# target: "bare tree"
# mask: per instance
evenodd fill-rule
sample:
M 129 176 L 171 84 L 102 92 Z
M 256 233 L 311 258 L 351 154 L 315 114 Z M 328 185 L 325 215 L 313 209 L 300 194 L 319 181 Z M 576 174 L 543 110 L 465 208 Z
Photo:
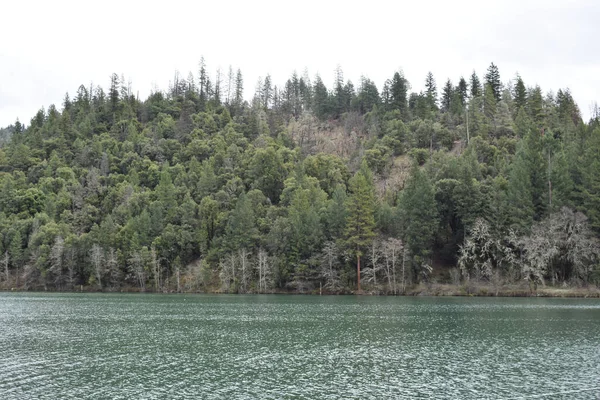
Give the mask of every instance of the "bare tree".
M 240 274 L 239 278 L 240 286 L 239 288 L 242 293 L 246 293 L 249 288 L 252 276 L 252 271 L 250 258 L 251 254 L 246 248 L 241 248 L 243 249 L 238 250 L 238 254 L 240 266 L 239 273 Z
M 262 248 L 260 248 L 258 252 L 257 259 L 258 281 L 258 289 L 259 293 L 264 293 L 271 284 L 272 280 L 272 264 L 267 252 L 267 251 Z
M 139 251 L 133 251 L 128 261 L 129 263 L 129 267 L 130 273 L 132 277 L 137 283 L 141 291 L 145 291 L 146 275 L 144 265 L 145 263 L 143 258 Z
M 64 263 L 64 241 L 61 236 L 57 236 L 51 249 L 50 254 L 50 268 L 49 270 L 54 277 L 54 283 L 59 290 L 62 288 L 64 281 L 63 267 Z
M 94 269 L 95 278 L 99 288 L 102 289 L 102 279 L 105 273 L 104 260 L 104 252 L 102 248 L 98 244 L 94 244 L 90 251 L 90 257 L 91 263 Z
M 469 235 L 462 246 L 460 246 L 459 253 L 458 265 L 464 277 L 468 279 L 472 276 L 476 279 L 484 278 L 490 279 L 494 270 L 500 268 L 508 262 L 512 262 L 512 248 L 500 238 L 494 236 L 490 230 L 489 224 L 484 220 L 480 218 L 475 221 L 470 231 Z
M 237 257 L 232 253 L 227 256 L 226 260 L 220 260 L 219 266 L 220 268 L 220 277 L 223 290 L 227 292 L 231 292 L 231 285 L 235 280 Z
M 70 288 L 74 287 L 76 275 L 76 249 L 72 246 L 67 246 L 64 252 L 64 261 L 66 265 L 67 271 L 67 281 Z
M 533 225 L 530 236 L 521 237 L 517 242 L 520 247 L 521 253 L 522 273 L 525 279 L 537 283 L 544 283 L 543 278 L 549 274 L 552 280 L 580 279 L 585 282 L 589 282 L 594 267 L 600 259 L 600 241 L 594 237 L 587 223 L 587 219 L 582 213 L 576 212 L 564 206 L 560 211 L 552 214 L 544 220 Z
M 160 262 L 157 257 L 156 249 L 153 244 L 150 251 L 150 260 L 155 288 L 155 292 L 159 292 L 161 285 L 161 269 Z
M 404 258 L 404 247 L 401 240 L 394 238 L 388 238 L 383 244 L 382 248 L 385 261 L 385 267 L 384 271 L 388 284 L 388 290 L 394 292 L 392 293 L 397 294 L 397 280 L 396 273 L 400 257 Z M 403 291 L 404 289 L 404 270 L 402 271 L 403 285 Z M 403 262 L 401 266 L 405 266 Z
M 106 253 L 106 267 L 109 279 L 109 283 L 112 288 L 116 287 L 119 283 L 121 277 L 121 273 L 119 268 L 117 255 L 115 249 L 111 247 Z
M 367 267 L 362 270 L 364 277 L 365 282 L 372 283 L 376 290 L 377 288 L 377 275 L 382 268 L 382 266 L 380 262 L 382 253 L 381 250 L 381 244 L 379 240 L 373 240 L 369 250 L 369 254 L 368 255 L 370 263 Z
M 340 289 L 341 285 L 339 273 L 339 250 L 335 242 L 330 241 L 325 243 L 321 254 L 320 273 L 320 278 L 324 279 L 325 283 L 324 288 L 331 291 L 335 291 Z

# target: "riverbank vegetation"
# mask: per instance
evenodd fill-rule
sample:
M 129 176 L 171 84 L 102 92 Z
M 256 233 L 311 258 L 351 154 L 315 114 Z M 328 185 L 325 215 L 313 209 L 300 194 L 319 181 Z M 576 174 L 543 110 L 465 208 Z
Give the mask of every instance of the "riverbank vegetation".
M 294 74 L 282 85 L 276 86 L 268 75 L 258 81 L 253 99 L 243 99 L 245 81 L 240 70 L 210 75 L 203 60 L 197 73 L 184 78 L 176 74 L 168 90 L 152 92 L 146 100 L 135 97 L 132 85 L 114 73 L 107 91 L 97 86 L 82 86 L 60 106 L 40 110 L 26 126 L 19 121 L 1 131 L 0 174 L 0 287 L 7 289 L 96 290 L 264 292 L 285 291 L 339 293 L 358 292 L 397 294 L 417 293 L 419 287 L 492 287 L 516 285 L 532 292 L 566 286 L 595 288 L 600 281 L 600 115 L 596 106 L 586 123 L 568 88 L 544 92 L 539 86 L 528 86 L 518 75 L 502 82 L 498 68 L 491 63 L 485 76 L 455 77 L 444 82 L 439 93 L 432 73 L 425 74 L 425 91 L 416 93 L 399 70 L 380 87 L 365 76 L 354 86 L 337 67 L 333 87 L 327 88 L 320 77 Z

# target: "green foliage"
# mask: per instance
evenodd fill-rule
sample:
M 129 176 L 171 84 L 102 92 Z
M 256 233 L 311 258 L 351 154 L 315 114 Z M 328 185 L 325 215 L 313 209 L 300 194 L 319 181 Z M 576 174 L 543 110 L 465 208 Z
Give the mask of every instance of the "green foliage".
M 511 249 L 542 244 L 529 236 L 567 206 L 584 214 L 595 236 L 600 234 L 600 129 L 597 117 L 585 124 L 569 90 L 561 88 L 554 98 L 537 87 L 527 90 L 518 74 L 513 92 L 503 91 L 497 67 L 492 63 L 482 83 L 475 73 L 455 85 L 446 80 L 439 103 L 434 75 L 427 74 L 424 93 L 410 92 L 411 85 L 399 70 L 379 88 L 365 76 L 356 88 L 337 68 L 331 89 L 317 75 L 313 81 L 295 73 L 279 87 L 268 75 L 260 84 L 253 102 L 244 101 L 242 72 L 230 70 L 230 85 L 211 77 L 202 61 L 198 78 L 177 76 L 168 91 L 154 91 L 146 100 L 139 100 L 115 73 L 106 92 L 101 88 L 80 86 L 74 95 L 65 97 L 62 111 L 52 105 L 37 112 L 26 126 L 19 122 L 0 130 L 0 242 L 3 280 L 19 287 L 68 289 L 87 284 L 109 291 L 128 285 L 147 290 L 201 290 L 213 290 L 218 279 L 226 290 L 249 291 L 256 287 L 256 264 L 278 288 L 308 288 L 319 282 L 324 254 L 330 254 L 328 276 L 340 291 L 350 288 L 355 277 L 354 262 L 370 248 L 372 257 L 378 246 L 370 246 L 376 236 L 403 238 L 406 258 L 412 262 L 413 282 L 426 277 L 433 262 L 454 265 L 477 221 L 486 224 L 485 241 Z M 545 280 L 560 266 L 568 269 L 559 279 L 593 280 L 588 260 L 573 270 L 574 261 L 551 258 L 552 263 L 539 270 Z M 471 243 L 468 268 L 470 277 L 491 257 Z M 510 260 L 494 261 L 490 268 L 508 273 Z M 378 268 L 370 268 L 372 282 L 377 281 Z
M 414 260 L 413 266 L 418 272 L 422 272 L 423 265 L 428 263 L 432 252 L 433 239 L 438 225 L 438 212 L 435 197 L 435 190 L 425 172 L 415 166 L 412 170 L 410 178 L 405 188 L 400 194 L 398 202 L 399 215 L 403 225 L 403 237 L 404 241 L 409 248 Z

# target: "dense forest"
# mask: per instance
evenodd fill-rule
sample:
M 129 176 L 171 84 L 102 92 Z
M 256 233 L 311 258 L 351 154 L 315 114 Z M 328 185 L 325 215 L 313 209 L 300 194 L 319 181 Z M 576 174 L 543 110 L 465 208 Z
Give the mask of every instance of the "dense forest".
M 203 59 L 197 73 L 184 78 L 176 73 L 167 91 L 155 90 L 141 101 L 126 80 L 113 73 L 107 92 L 98 86 L 81 86 L 59 106 L 40 110 L 26 126 L 18 121 L 0 132 L 0 289 L 187 291 L 257 292 L 322 290 L 331 293 L 362 291 L 400 294 L 419 282 L 520 282 L 532 285 L 597 285 L 600 281 L 600 113 L 595 109 L 586 123 L 568 88 L 544 93 L 539 86 L 529 86 L 518 75 L 502 82 L 498 67 L 491 63 L 485 75 L 445 80 L 440 91 L 432 73 L 424 74 L 425 91 L 415 93 L 401 71 L 396 72 L 381 86 L 364 76 L 356 87 L 337 67 L 331 89 L 318 77 L 294 74 L 280 87 L 267 75 L 256 83 L 253 99 L 244 99 L 244 79 L 240 70 L 209 74 Z

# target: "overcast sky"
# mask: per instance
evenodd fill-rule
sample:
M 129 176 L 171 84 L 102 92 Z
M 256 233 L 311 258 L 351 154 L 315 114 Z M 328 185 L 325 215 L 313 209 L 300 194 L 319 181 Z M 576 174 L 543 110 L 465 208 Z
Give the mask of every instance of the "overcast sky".
M 258 77 L 270 73 L 275 84 L 282 84 L 295 69 L 301 75 L 306 67 L 311 78 L 318 72 L 330 86 L 336 65 L 341 64 L 345 78 L 357 84 L 361 74 L 370 77 L 379 87 L 399 69 L 403 70 L 414 91 L 422 90 L 426 72 L 432 71 L 440 89 L 448 77 L 456 83 L 461 75 L 467 77 L 475 70 L 482 77 L 491 61 L 498 65 L 503 82 L 507 82 L 519 72 L 527 86 L 540 85 L 545 92 L 569 87 L 587 120 L 592 102 L 600 99 L 600 2 L 596 0 L 510 0 L 491 2 L 472 0 L 402 2 L 373 0 L 365 2 L 310 0 L 297 2 L 256 0 L 252 1 L 106 1 L 96 2 L 59 0 L 47 1 L 1 1 L 0 11 L 0 126 L 8 125 L 18 118 L 27 124 L 37 110 L 54 103 L 59 109 L 66 91 L 73 95 L 80 84 L 99 84 L 106 89 L 111 73 L 115 72 L 132 80 L 134 91 L 144 98 L 154 86 L 165 90 L 177 69 L 185 79 L 191 70 L 197 76 L 199 57 L 204 56 L 212 76 L 219 65 L 225 72 L 230 65 L 243 71 L 247 98 L 252 95 Z

